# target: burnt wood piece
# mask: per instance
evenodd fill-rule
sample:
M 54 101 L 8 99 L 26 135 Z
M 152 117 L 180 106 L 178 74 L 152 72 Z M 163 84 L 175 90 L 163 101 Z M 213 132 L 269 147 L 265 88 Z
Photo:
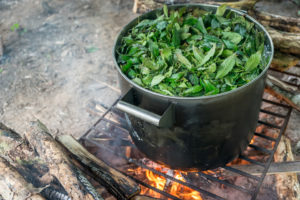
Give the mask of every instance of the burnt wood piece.
M 8 161 L 1 157 L 0 158 L 0 196 L 1 196 L 6 200 L 10 199 L 11 200 L 46 200 L 39 194 L 37 194 L 38 192 L 36 188 L 35 188 L 29 183 L 24 179 L 22 175 L 18 173 L 18 172 Z
M 298 179 L 296 173 L 288 173 L 282 174 L 284 173 L 280 174 L 276 174 L 276 187 L 278 198 L 280 200 L 299 200 L 300 198 L 300 187 Z M 274 156 L 274 160 L 275 162 L 279 162 L 294 161 L 294 157 L 292 152 L 291 143 L 289 139 L 283 135 L 279 144 L 277 148 L 277 150 Z
M 72 164 L 67 155 L 67 153 L 64 148 L 57 143 L 50 134 L 46 126 L 39 121 L 37 121 L 32 123 L 30 130 L 25 133 L 25 135 L 29 142 L 34 148 L 37 152 L 42 160 L 42 161 L 46 163 L 49 169 L 49 173 L 57 178 L 68 194 L 71 199 L 90 200 L 103 200 L 96 190 L 86 178 L 79 169 Z
M 289 17 L 273 14 L 267 12 L 256 10 L 258 9 L 253 9 L 253 11 L 250 11 L 250 14 L 260 21 L 264 26 L 269 26 L 277 29 L 280 30 L 288 32 L 295 32 L 300 33 L 300 19 L 298 18 Z
M 300 173 L 300 161 L 290 161 L 286 162 L 277 162 L 271 163 L 270 167 L 267 173 L 268 175 L 275 174 L 297 173 Z M 260 167 L 257 167 L 257 165 L 232 165 L 231 168 L 234 168 L 252 175 L 259 175 L 264 172 L 263 171 L 264 169 Z M 228 170 L 227 170 L 222 173 L 223 176 L 237 176 L 237 174 Z
M 294 92 L 288 92 L 288 90 L 283 88 L 279 87 L 273 83 L 268 79 L 267 79 L 266 83 L 266 87 L 265 91 L 288 103 L 291 106 L 297 110 L 300 111 L 300 93 L 298 92 L 292 93 Z
M 102 161 L 93 155 L 88 152 L 82 145 L 71 136 L 67 135 L 63 135 L 56 138 L 56 139 L 73 154 L 75 158 L 89 168 L 96 177 L 92 177 L 106 187 L 106 189 L 118 199 L 129 199 L 140 192 L 140 186 L 131 179 L 113 168 L 112 168 Z
M 162 7 L 164 5 L 162 4 L 179 3 L 191 3 L 189 4 L 196 3 L 200 3 L 211 4 L 216 5 L 225 4 L 233 8 L 249 10 L 248 9 L 254 8 L 253 7 L 258 0 L 244 0 L 236 2 L 217 2 L 213 1 L 197 0 L 176 0 L 172 1 L 166 0 L 136 0 L 134 1 L 133 12 L 136 13 L 143 13 L 148 11 L 151 10 Z

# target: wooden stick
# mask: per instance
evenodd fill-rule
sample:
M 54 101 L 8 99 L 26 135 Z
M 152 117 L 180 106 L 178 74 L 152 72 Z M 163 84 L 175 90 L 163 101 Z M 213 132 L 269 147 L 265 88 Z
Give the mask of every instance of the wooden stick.
M 23 178 L 13 166 L 9 164 L 9 162 L 4 159 L 5 158 L 0 157 L 0 195 L 6 200 L 10 199 L 11 200 L 44 200 L 44 198 L 39 194 L 35 193 L 39 193 L 34 190 L 38 190 L 35 188 Z
M 45 125 L 38 121 L 33 123 L 29 131 L 26 132 L 25 135 L 29 142 L 34 148 L 40 156 L 41 158 L 48 166 L 50 174 L 56 177 L 62 185 L 67 192 L 71 199 L 79 200 L 92 200 L 96 199 L 101 200 L 103 199 L 97 192 L 88 180 L 83 176 L 81 171 L 72 164 L 67 156 L 67 152 L 53 139 Z
M 84 147 L 71 136 L 67 135 L 57 136 L 57 140 L 64 146 L 73 154 L 75 158 L 85 165 L 92 171 L 95 176 L 95 180 L 99 181 L 103 185 L 116 197 L 119 199 L 128 199 L 140 192 L 140 187 L 131 179 L 122 174 L 116 170 L 110 167 L 105 163 L 93 155 L 88 152 Z
M 298 179 L 296 173 L 288 173 L 284 174 L 277 174 L 276 177 L 277 182 L 276 185 L 277 192 L 279 200 L 284 200 L 288 199 L 291 200 L 295 200 L 299 199 L 300 195 L 300 187 Z M 293 161 L 294 159 L 293 153 L 292 153 L 290 140 L 286 137 L 284 136 L 283 135 L 279 144 L 276 152 L 274 156 L 274 161 L 276 162 L 280 162 Z
M 300 161 L 291 161 L 287 162 L 275 162 L 271 163 L 270 167 L 267 173 L 268 175 L 275 174 L 297 173 L 300 173 Z M 258 167 L 255 165 L 233 165 L 229 167 L 231 167 L 245 172 L 254 175 L 259 175 L 263 172 L 263 168 Z M 225 170 L 227 171 L 222 172 L 222 176 L 236 176 L 239 174 L 229 171 L 230 170 Z
M 272 82 L 275 86 L 279 87 L 284 90 L 286 91 L 294 94 L 298 92 L 300 93 L 300 91 L 298 91 L 298 87 L 296 86 L 290 85 L 284 82 L 273 76 L 269 74 L 268 73 L 267 78 L 268 80 Z

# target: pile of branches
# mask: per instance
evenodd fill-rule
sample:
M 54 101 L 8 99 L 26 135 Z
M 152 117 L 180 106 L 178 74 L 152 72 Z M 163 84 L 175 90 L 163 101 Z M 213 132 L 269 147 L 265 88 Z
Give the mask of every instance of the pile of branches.
M 56 200 L 102 200 L 107 198 L 116 199 L 151 200 L 152 198 L 139 195 L 140 191 L 139 185 L 130 178 L 111 167 L 91 154 L 76 140 L 71 136 L 67 135 L 63 135 L 53 138 L 46 126 L 39 121 L 32 122 L 29 130 L 25 133 L 23 138 L 13 130 L 0 123 L 0 200 L 43 200 L 47 199 Z

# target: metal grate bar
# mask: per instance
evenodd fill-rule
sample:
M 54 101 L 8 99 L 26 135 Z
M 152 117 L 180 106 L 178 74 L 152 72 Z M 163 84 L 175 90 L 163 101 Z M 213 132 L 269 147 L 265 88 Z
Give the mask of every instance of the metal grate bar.
M 259 133 L 255 132 L 254 135 L 258 136 L 265 139 L 273 141 L 276 141 L 277 138 L 275 138 Z
M 260 166 L 265 167 L 265 164 L 255 160 L 249 158 L 242 155 L 240 155 L 239 158 L 247 161 Z
M 268 160 L 266 164 L 266 166 L 261 177 L 262 179 L 263 180 L 265 177 L 268 170 L 273 159 L 273 157 L 280 141 L 282 135 L 286 128 L 291 114 L 292 108 L 291 106 L 288 111 L 287 117 L 280 131 L 280 133 L 276 140 L 274 147 L 269 159 Z M 260 181 L 257 186 L 252 196 L 251 200 L 255 200 L 257 196 L 263 181 L 261 181 Z
M 265 102 L 278 106 L 287 108 L 287 109 L 291 108 L 289 107 L 291 106 L 287 105 L 273 101 L 268 100 L 263 98 L 262 100 Z
M 143 164 L 144 163 L 139 162 L 134 159 L 129 159 L 127 158 L 129 162 L 136 164 L 136 165 L 149 170 L 152 171 L 152 172 L 164 177 L 174 182 L 180 183 L 180 184 L 188 187 L 201 193 L 219 200 L 223 200 L 224 198 L 221 197 L 210 192 L 200 188 L 196 186 L 195 186 L 187 181 L 188 182 L 184 182 L 166 174 L 165 174 Z
M 140 180 L 133 177 L 131 177 L 134 181 L 141 185 L 143 185 L 143 186 L 155 191 L 161 194 L 162 194 L 167 197 L 174 200 L 182 200 L 168 193 L 158 189 L 150 185 L 145 183 L 146 182 L 140 181 Z
M 250 191 L 242 187 L 232 184 L 227 181 L 221 180 L 217 178 L 206 174 L 202 172 L 198 172 L 199 175 L 211 180 L 215 181 L 230 187 L 245 193 L 252 194 L 252 191 Z
M 225 169 L 241 175 L 244 176 L 245 176 L 252 179 L 259 181 L 260 179 L 259 177 L 252 175 L 248 173 L 232 167 L 228 166 L 224 166 L 223 168 Z
M 272 152 L 272 151 L 265 148 L 261 147 L 258 146 L 253 144 L 249 144 L 248 146 L 256 150 L 263 152 L 267 154 L 271 154 Z
M 223 169 L 233 172 L 242 176 L 250 178 L 257 181 L 258 183 L 254 189 L 254 190 L 245 189 L 245 188 L 231 183 L 225 180 L 220 179 L 211 175 L 200 172 L 195 173 L 205 178 L 216 183 L 222 184 L 226 186 L 230 187 L 239 191 L 251 195 L 251 200 L 255 199 L 258 193 L 271 162 L 273 159 L 274 153 L 277 148 L 279 142 L 282 134 L 286 128 L 290 115 L 292 108 L 287 105 L 265 99 L 263 99 L 264 102 L 269 103 L 273 105 L 281 107 L 286 108 L 286 114 L 275 113 L 267 110 L 261 109 L 261 112 L 285 119 L 282 126 L 278 126 L 270 123 L 259 120 L 258 123 L 265 125 L 272 128 L 280 129 L 279 136 L 275 138 L 265 135 L 261 133 L 254 133 L 255 135 L 273 142 L 275 142 L 274 148 L 271 150 L 252 144 L 248 145 L 250 147 L 265 153 L 269 155 L 267 162 L 265 163 L 251 159 L 245 156 L 241 155 L 238 157 L 249 162 L 256 165 L 263 167 L 263 173 L 260 174 L 260 176 L 255 176 L 246 172 L 239 170 L 229 166 L 224 166 Z M 164 177 L 172 182 L 176 182 L 182 185 L 190 188 L 208 197 L 211 197 L 218 200 L 224 200 L 224 198 L 204 189 L 200 186 L 196 186 L 188 179 L 184 181 L 179 180 L 174 177 L 156 170 L 144 164 L 140 161 L 135 159 L 126 157 L 124 153 L 113 151 L 110 147 L 103 144 L 98 141 L 93 141 L 93 138 L 89 134 L 96 134 L 90 130 L 98 131 L 95 133 L 98 134 L 103 130 L 98 130 L 96 126 L 103 120 L 107 123 L 113 127 L 117 127 L 125 130 L 128 134 L 128 126 L 124 125 L 124 120 L 123 113 L 115 109 L 115 105 L 119 100 L 118 98 L 110 108 L 109 107 L 99 120 L 86 132 L 82 138 L 87 140 L 100 147 L 103 148 L 135 165 L 151 171 L 156 174 Z M 154 187 L 138 179 L 131 175 L 126 174 L 141 185 L 161 194 L 170 199 L 179 200 L 179 198 L 169 193 L 165 190 L 161 190 Z M 110 112 L 117 115 L 117 122 L 111 120 L 106 117 Z M 129 145 L 133 148 L 137 148 L 133 145 Z
M 265 125 L 272 128 L 280 129 L 283 127 L 275 125 L 264 121 L 258 120 L 258 123 Z
M 281 115 L 283 114 L 276 113 L 262 109 L 260 109 L 260 113 L 261 112 L 272 115 L 278 117 L 282 118 L 286 118 L 286 115 Z

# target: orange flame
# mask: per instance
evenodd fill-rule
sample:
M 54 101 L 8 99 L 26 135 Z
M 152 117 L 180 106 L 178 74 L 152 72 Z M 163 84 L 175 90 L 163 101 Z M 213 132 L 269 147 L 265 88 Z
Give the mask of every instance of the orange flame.
M 130 169 L 128 169 L 128 171 L 136 174 L 136 175 L 140 174 L 144 174 L 149 182 L 148 183 L 152 186 L 160 190 L 168 190 L 170 194 L 184 200 L 202 200 L 200 193 L 185 186 L 184 186 L 177 182 L 173 182 L 173 181 L 169 184 L 168 184 L 166 179 L 162 176 L 156 174 L 149 170 L 145 169 L 143 169 L 139 167 L 140 168 L 134 169 L 136 170 Z M 149 188 L 142 187 L 141 194 L 143 195 L 147 195 L 151 196 L 155 198 L 161 198 L 161 195 L 158 193 L 148 189 Z M 174 178 L 183 182 L 185 182 L 185 181 L 184 177 L 180 174 L 184 174 L 187 172 L 184 172 L 174 171 Z M 163 173 L 167 173 L 168 169 L 156 167 L 155 169 L 162 172 Z

